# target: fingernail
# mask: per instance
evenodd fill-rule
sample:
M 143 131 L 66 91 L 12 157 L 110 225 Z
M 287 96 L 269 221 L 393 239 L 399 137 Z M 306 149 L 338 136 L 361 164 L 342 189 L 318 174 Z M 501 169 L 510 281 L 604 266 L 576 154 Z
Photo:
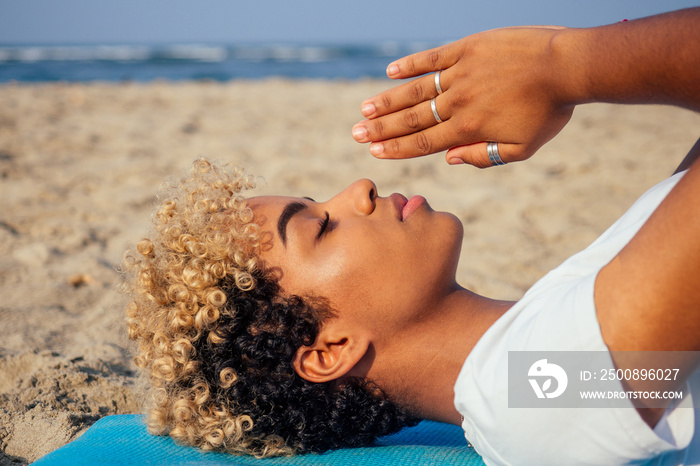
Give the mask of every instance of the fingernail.
M 372 155 L 376 157 L 382 155 L 384 151 L 384 147 L 382 143 L 373 143 L 375 144 L 371 144 L 369 150 Z
M 365 117 L 369 117 L 373 114 L 375 113 L 376 109 L 375 105 L 373 103 L 369 102 L 364 104 L 363 104 L 361 108 L 361 112 Z
M 454 158 L 448 160 L 448 164 L 453 165 L 457 165 L 466 163 L 459 157 L 454 157 Z
M 355 140 L 363 140 L 366 138 L 367 134 L 367 129 L 363 126 L 354 126 L 352 130 L 352 135 Z
M 399 73 L 399 68 L 397 64 L 391 63 L 387 68 L 386 72 L 389 77 L 393 76 Z

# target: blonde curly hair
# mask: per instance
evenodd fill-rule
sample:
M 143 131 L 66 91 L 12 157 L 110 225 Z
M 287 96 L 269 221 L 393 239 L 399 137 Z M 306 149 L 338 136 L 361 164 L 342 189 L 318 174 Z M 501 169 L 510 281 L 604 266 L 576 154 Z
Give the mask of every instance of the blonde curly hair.
M 150 394 L 147 406 L 147 422 L 150 433 L 170 436 L 182 443 L 208 450 L 221 450 L 264 457 L 363 445 L 416 421 L 387 399 L 379 387 L 362 378 L 316 385 L 297 376 L 291 361 L 299 346 L 312 344 L 324 320 L 334 316 L 328 305 L 320 298 L 285 296 L 274 277 L 267 273 L 258 254 L 265 235 L 241 193 L 254 187 L 254 178 L 236 166 L 217 166 L 202 158 L 194 163 L 189 177 L 169 186 L 160 196 L 161 204 L 154 216 L 155 229 L 151 235 L 125 254 L 126 289 L 131 298 L 126 310 L 129 337 L 138 342 L 137 366 L 147 375 Z

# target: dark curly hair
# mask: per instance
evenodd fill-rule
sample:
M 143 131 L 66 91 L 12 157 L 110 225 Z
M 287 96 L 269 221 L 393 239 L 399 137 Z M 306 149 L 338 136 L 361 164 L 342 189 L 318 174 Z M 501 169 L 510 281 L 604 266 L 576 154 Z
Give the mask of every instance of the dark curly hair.
M 220 372 L 227 368 L 233 369 L 238 375 L 237 381 L 228 388 L 212 391 L 212 398 L 223 405 L 233 399 L 241 412 L 256 420 L 249 433 L 252 438 L 263 439 L 271 435 L 281 438 L 287 446 L 298 452 L 317 452 L 337 448 L 363 446 L 371 443 L 379 436 L 395 432 L 409 423 L 409 417 L 393 403 L 388 401 L 379 387 L 364 379 L 354 378 L 342 382 L 312 383 L 298 376 L 291 363 L 299 347 L 312 344 L 316 339 L 322 319 L 332 316 L 330 312 L 318 306 L 311 307 L 307 301 L 297 296 L 280 300 L 280 290 L 274 281 L 256 277 L 256 289 L 228 298 L 237 312 L 231 314 L 226 307 L 220 318 L 217 334 L 223 339 L 215 346 L 201 340 L 194 346 L 204 360 L 214 363 L 202 372 L 210 386 L 214 386 Z M 262 451 L 266 446 L 265 441 L 255 440 L 250 447 L 253 451 Z
M 253 186 L 252 178 L 236 167 L 218 167 L 203 159 L 194 163 L 191 177 L 172 186 L 155 217 L 155 232 L 126 255 L 126 270 L 132 272 L 126 286 L 131 298 L 127 311 L 130 338 L 140 342 L 136 364 L 147 374 L 152 397 L 147 411 L 149 430 L 156 434 L 168 434 L 180 442 L 203 448 L 250 454 L 260 457 L 369 445 L 379 436 L 392 433 L 418 421 L 384 395 L 377 385 L 360 377 L 315 384 L 300 377 L 291 364 L 299 347 L 313 344 L 324 321 L 335 317 L 330 305 L 319 297 L 286 296 L 276 280 L 257 257 L 263 234 L 240 192 Z

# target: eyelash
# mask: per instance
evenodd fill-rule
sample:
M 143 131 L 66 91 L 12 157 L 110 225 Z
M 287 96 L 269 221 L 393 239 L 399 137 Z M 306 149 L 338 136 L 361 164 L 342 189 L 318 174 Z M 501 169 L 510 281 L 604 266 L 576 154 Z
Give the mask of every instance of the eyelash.
M 326 212 L 324 218 L 318 222 L 320 229 L 319 227 L 319 232 L 317 236 L 318 239 L 320 239 L 326 231 L 330 223 L 330 217 L 328 212 Z

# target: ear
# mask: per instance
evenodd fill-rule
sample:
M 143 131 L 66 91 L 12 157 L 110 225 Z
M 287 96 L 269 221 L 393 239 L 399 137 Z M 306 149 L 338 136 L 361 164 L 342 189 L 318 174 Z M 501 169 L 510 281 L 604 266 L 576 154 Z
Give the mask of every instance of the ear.
M 322 330 L 313 345 L 300 347 L 296 354 L 293 363 L 295 370 L 299 376 L 311 382 L 320 383 L 338 379 L 354 368 L 367 352 L 370 342 L 368 338 L 358 336 L 336 335 Z

